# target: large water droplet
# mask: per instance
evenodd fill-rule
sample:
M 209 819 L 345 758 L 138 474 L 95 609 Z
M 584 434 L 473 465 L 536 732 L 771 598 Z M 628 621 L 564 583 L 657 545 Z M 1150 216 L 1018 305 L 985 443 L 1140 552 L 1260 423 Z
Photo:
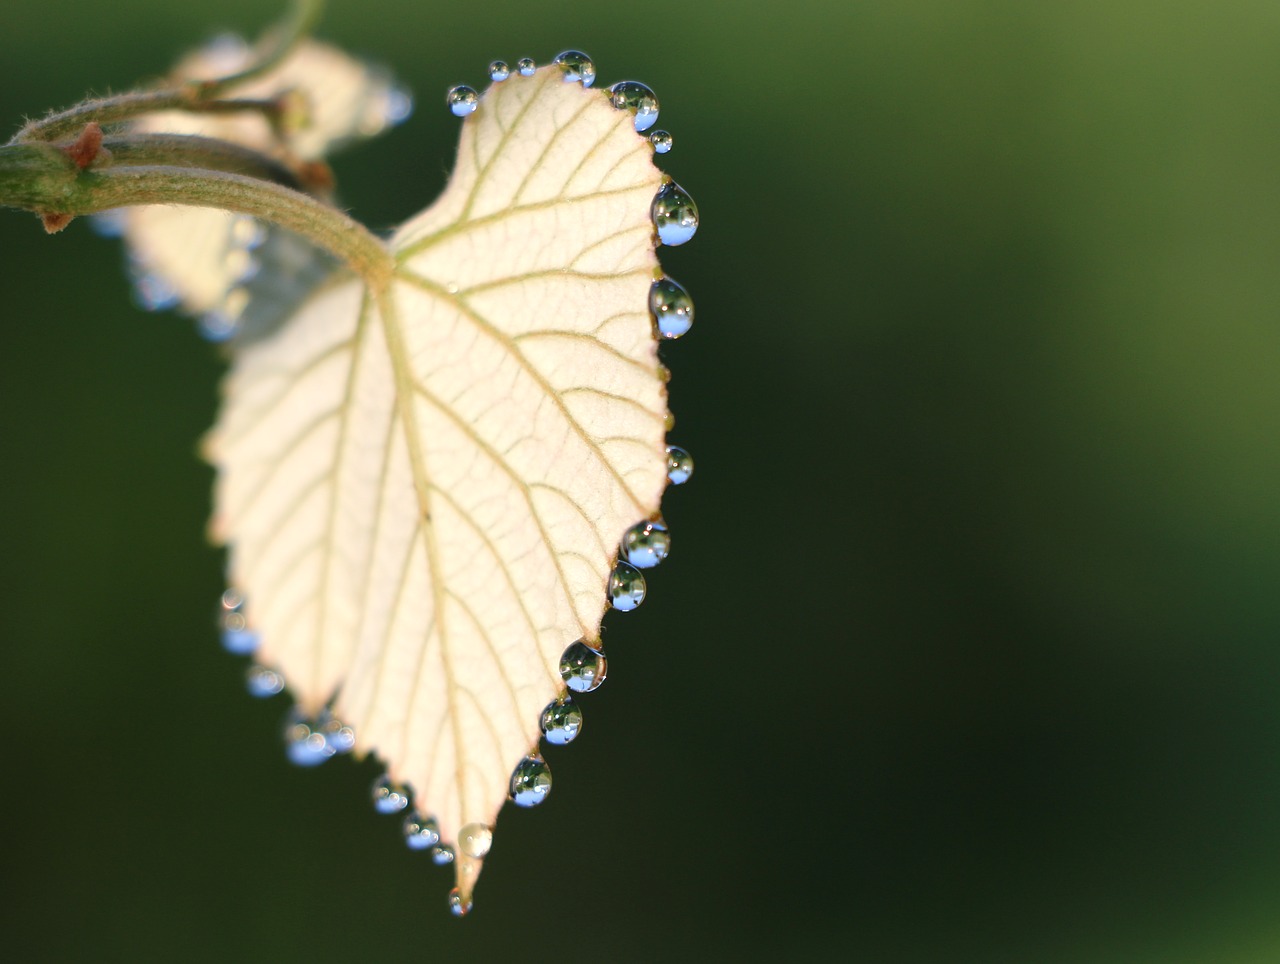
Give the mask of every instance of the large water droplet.
M 394 85 L 387 93 L 384 109 L 384 119 L 386 124 L 394 126 L 406 120 L 413 112 L 414 101 L 412 93 L 406 88 Z
M 439 866 L 443 866 L 453 863 L 455 859 L 455 853 L 452 847 L 447 845 L 438 845 L 432 848 L 431 855 L 433 863 Z
M 411 849 L 418 850 L 425 850 L 435 847 L 439 842 L 439 830 L 436 821 L 432 818 L 413 812 L 405 817 L 402 827 L 406 845 Z
M 637 132 L 647 131 L 656 121 L 659 114 L 659 105 L 655 93 L 647 86 L 637 81 L 622 81 L 609 88 L 611 104 L 617 109 L 631 111 L 634 115 L 634 127 Z
M 509 77 L 511 72 L 508 64 L 502 61 L 496 60 L 490 64 L 488 69 L 489 75 L 492 81 L 497 82 L 505 81 Z
M 371 793 L 375 810 L 384 814 L 392 814 L 402 811 L 410 804 L 410 794 L 407 788 L 392 782 L 386 773 L 372 784 Z
M 458 85 L 449 90 L 447 96 L 447 103 L 451 111 L 455 116 L 464 117 L 472 113 L 477 109 L 479 94 L 472 88 L 465 85 Z
M 467 915 L 473 909 L 473 900 L 462 898 L 459 888 L 455 887 L 450 892 L 448 899 L 449 906 L 451 911 L 455 916 L 462 917 Z
M 568 50 L 561 53 L 554 58 L 554 63 L 560 66 L 563 71 L 565 82 L 581 82 L 584 87 L 591 87 L 595 80 L 596 76 L 595 66 L 589 57 L 583 52 L 575 50 Z
M 311 724 L 295 710 L 291 713 L 285 729 L 286 751 L 289 759 L 296 765 L 306 767 L 318 765 L 333 757 L 333 751 L 328 745 L 323 734 L 314 729 Z
M 487 825 L 480 823 L 471 823 L 463 826 L 459 832 L 458 843 L 458 849 L 467 856 L 478 859 L 485 857 L 491 849 L 493 837 L 492 829 Z
M 675 485 L 681 485 L 688 481 L 694 470 L 694 461 L 689 452 L 677 446 L 668 445 L 666 449 L 667 457 L 667 475 L 670 482 Z
M 694 317 L 694 308 L 692 300 L 686 289 L 669 277 L 664 277 L 653 283 L 650 293 L 650 310 L 659 335 L 666 339 L 676 339 L 688 332 L 692 325 Z
M 284 677 L 278 672 L 265 666 L 255 664 L 250 667 L 246 674 L 246 686 L 250 694 L 259 698 L 266 698 L 278 694 L 284 689 L 285 683 Z
M 521 76 L 528 77 L 533 75 L 536 71 L 536 64 L 534 60 L 530 58 L 521 58 L 517 63 L 516 67 L 518 72 Z
M 664 130 L 650 132 L 649 140 L 656 154 L 665 154 L 671 151 L 673 144 L 673 138 L 671 134 Z
M 608 594 L 612 607 L 616 610 L 627 612 L 635 610 L 644 600 L 646 593 L 646 583 L 643 575 L 637 568 L 626 562 L 619 562 L 611 574 L 608 584 Z
M 579 734 L 583 720 L 583 713 L 570 696 L 567 695 L 550 703 L 543 711 L 540 722 L 542 733 L 549 744 L 562 745 L 572 742 Z
M 621 544 L 621 550 L 628 563 L 639 569 L 653 568 L 668 557 L 670 549 L 670 536 L 667 528 L 662 522 L 642 522 L 631 528 L 624 534 Z
M 569 646 L 562 655 L 559 666 L 560 675 L 570 690 L 579 693 L 589 692 L 598 688 L 603 682 L 607 674 L 607 661 L 603 653 L 588 646 L 583 641 L 577 641 Z
M 510 795 L 515 804 L 522 807 L 532 807 L 540 804 L 548 798 L 552 787 L 551 769 L 542 758 L 537 756 L 523 758 L 513 772 L 510 782 Z
M 651 215 L 662 243 L 669 246 L 677 246 L 685 243 L 693 237 L 698 227 L 698 213 L 696 205 L 690 195 L 672 180 L 664 186 L 655 197 L 651 207 Z

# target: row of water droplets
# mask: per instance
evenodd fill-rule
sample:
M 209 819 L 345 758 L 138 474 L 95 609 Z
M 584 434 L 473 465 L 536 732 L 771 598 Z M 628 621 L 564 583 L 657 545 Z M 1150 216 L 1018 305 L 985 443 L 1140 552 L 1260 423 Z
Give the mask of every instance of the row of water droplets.
M 543 740 L 552 745 L 567 745 L 577 738 L 583 725 L 583 710 L 572 697 L 597 690 L 607 677 L 607 660 L 599 641 L 578 640 L 565 649 L 557 666 L 567 692 L 544 707 L 539 722 Z M 644 600 L 648 589 L 642 570 L 655 567 L 670 555 L 670 530 L 660 518 L 639 522 L 624 534 L 606 589 L 610 608 L 625 612 L 636 610 Z M 412 809 L 414 791 L 384 775 L 374 782 L 371 792 L 374 809 L 383 814 L 404 814 L 400 828 L 407 848 L 429 852 L 436 865 L 452 864 L 457 851 L 441 840 L 438 823 L 432 815 Z M 327 710 L 311 721 L 295 709 L 288 717 L 285 730 L 287 756 L 298 766 L 314 766 L 354 749 L 355 731 Z M 696 205 L 685 191 L 669 178 L 653 201 L 651 212 L 659 240 L 666 245 L 683 244 L 694 236 L 698 218 Z M 671 340 L 688 333 L 693 321 L 693 303 L 686 289 L 666 276 L 652 283 L 648 302 L 656 337 Z M 509 781 L 509 797 L 515 805 L 529 809 L 549 798 L 552 786 L 551 769 L 537 750 L 518 762 Z M 246 656 L 256 651 L 259 639 L 245 621 L 243 594 L 231 588 L 222 596 L 220 616 L 224 648 Z M 637 132 L 648 130 L 658 118 L 658 102 L 651 89 L 637 82 L 625 80 L 609 89 L 612 105 L 634 113 Z M 456 846 L 464 854 L 477 860 L 487 856 L 493 842 L 492 827 L 474 822 L 460 829 Z M 269 697 L 282 692 L 286 682 L 277 669 L 255 663 L 247 671 L 247 686 L 252 696 Z M 566 50 L 555 58 L 567 81 L 592 86 L 596 67 L 584 53 Z M 666 475 L 671 485 L 683 485 L 693 475 L 693 457 L 679 446 L 666 447 Z M 479 94 L 472 88 L 459 86 L 449 91 L 448 104 L 455 115 L 466 116 L 478 107 Z M 455 887 L 449 894 L 450 910 L 459 917 L 471 911 L 472 902 Z M 669 152 L 673 140 L 664 130 L 648 135 L 656 153 Z M 488 71 L 494 83 L 508 79 L 513 71 L 505 62 L 494 61 Z M 531 77 L 537 68 L 532 58 L 519 59 L 514 72 Z

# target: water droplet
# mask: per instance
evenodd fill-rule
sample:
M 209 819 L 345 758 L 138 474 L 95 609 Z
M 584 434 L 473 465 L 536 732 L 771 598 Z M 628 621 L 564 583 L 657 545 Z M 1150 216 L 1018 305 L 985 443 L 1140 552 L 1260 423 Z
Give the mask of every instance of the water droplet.
M 101 237 L 113 238 L 122 236 L 127 228 L 127 212 L 122 207 L 92 214 L 90 222 L 93 231 Z
M 455 854 L 453 848 L 447 845 L 439 845 L 432 848 L 431 855 L 433 863 L 440 866 L 451 864 L 455 859 Z
M 424 850 L 435 847 L 439 842 L 439 832 L 437 822 L 432 818 L 423 816 L 414 811 L 405 817 L 402 827 L 406 844 L 410 849 L 419 850 Z
M 530 58 L 521 58 L 516 65 L 518 73 L 522 76 L 527 77 L 532 76 L 536 70 L 536 64 L 534 60 Z
M 504 61 L 495 60 L 489 66 L 488 70 L 490 78 L 495 82 L 505 81 L 510 75 L 510 67 Z
M 473 901 L 470 899 L 463 899 L 458 888 L 454 887 L 450 892 L 448 899 L 449 906 L 451 911 L 455 916 L 462 917 L 467 915 L 473 909 Z
M 463 854 L 476 859 L 485 857 L 491 849 L 493 837 L 492 829 L 487 825 L 480 823 L 471 823 L 460 828 L 458 840 L 458 848 Z
M 694 461 L 689 452 L 677 446 L 668 445 L 666 449 L 667 457 L 667 475 L 670 482 L 675 485 L 681 485 L 688 481 L 694 470 Z
M 229 611 L 240 611 L 243 607 L 245 603 L 245 599 L 244 595 L 240 590 L 233 588 L 227 588 L 220 598 L 220 604 L 223 609 Z
M 613 609 L 621 611 L 634 611 L 643 601 L 646 594 L 646 583 L 643 575 L 637 568 L 626 562 L 619 562 L 611 574 L 608 584 L 608 595 Z
M 662 522 L 643 522 L 631 528 L 624 534 L 621 544 L 621 550 L 628 563 L 639 569 L 653 568 L 668 557 L 670 549 L 670 536 L 667 528 Z
M 328 745 L 323 734 L 313 729 L 311 724 L 295 710 L 290 715 L 285 729 L 286 751 L 289 759 L 296 765 L 306 767 L 317 766 L 332 757 L 333 751 Z
M 595 67 L 589 56 L 582 52 L 575 50 L 568 50 L 561 53 L 554 58 L 554 63 L 560 66 L 563 71 L 565 82 L 581 82 L 584 87 L 590 88 L 595 81 L 596 73 Z
M 649 138 L 651 144 L 656 154 L 665 154 L 671 151 L 673 144 L 673 138 L 671 134 L 664 130 L 658 130 L 650 133 Z
M 540 804 L 549 797 L 552 786 L 552 780 L 550 768 L 542 758 L 537 756 L 531 756 L 523 758 L 513 772 L 510 783 L 510 794 L 515 805 L 523 807 L 532 807 Z
M 375 810 L 383 814 L 392 814 L 402 811 L 410 804 L 410 794 L 406 787 L 392 783 L 389 775 L 385 774 L 372 784 L 371 793 Z
M 285 685 L 284 677 L 279 672 L 264 666 L 255 664 L 250 667 L 246 674 L 246 685 L 250 694 L 259 698 L 267 698 L 281 692 Z
M 206 341 L 216 344 L 228 342 L 236 335 L 239 329 L 239 320 L 222 311 L 211 311 L 200 316 L 197 320 L 197 331 L 200 337 Z
M 692 300 L 686 289 L 669 277 L 663 277 L 652 284 L 649 301 L 651 313 L 660 336 L 666 339 L 676 339 L 688 332 L 692 325 L 694 316 L 694 308 Z
M 353 751 L 356 742 L 354 729 L 337 718 L 326 712 L 319 722 L 318 730 L 323 734 L 330 749 L 336 754 L 344 754 Z
M 677 246 L 688 242 L 694 235 L 698 226 L 698 213 L 696 205 L 688 193 L 672 180 L 664 186 L 655 197 L 651 209 L 651 215 L 662 243 L 669 246 Z
M 583 641 L 577 641 L 569 646 L 562 655 L 559 667 L 560 675 L 572 692 L 583 693 L 595 690 L 602 684 L 607 674 L 607 661 L 603 653 L 588 646 Z
M 447 102 L 451 111 L 455 116 L 464 117 L 472 113 L 477 109 L 479 95 L 472 87 L 460 85 L 449 90 L 447 97 Z
M 230 653 L 237 655 L 248 655 L 257 650 L 260 644 L 260 638 L 257 632 L 248 628 L 246 617 L 240 610 L 225 611 L 220 618 L 221 637 L 223 648 Z
M 153 273 L 134 264 L 132 272 L 135 300 L 144 310 L 153 311 L 165 310 L 176 306 L 180 299 L 177 289 L 169 280 L 158 274 Z
M 656 122 L 659 112 L 659 105 L 655 93 L 647 86 L 637 81 L 622 81 L 609 88 L 611 104 L 617 109 L 631 111 L 634 115 L 634 127 L 637 132 L 647 131 Z
M 578 735 L 582 727 L 583 713 L 570 696 L 567 695 L 550 703 L 543 711 L 540 722 L 542 733 L 549 744 L 562 745 L 572 742 Z
M 253 217 L 241 215 L 235 217 L 231 226 L 231 237 L 233 242 L 247 250 L 253 250 L 261 246 L 267 238 L 267 228 Z
M 406 87 L 394 86 L 387 91 L 384 112 L 385 123 L 389 125 L 397 125 L 408 119 L 412 114 L 414 103 L 413 95 Z

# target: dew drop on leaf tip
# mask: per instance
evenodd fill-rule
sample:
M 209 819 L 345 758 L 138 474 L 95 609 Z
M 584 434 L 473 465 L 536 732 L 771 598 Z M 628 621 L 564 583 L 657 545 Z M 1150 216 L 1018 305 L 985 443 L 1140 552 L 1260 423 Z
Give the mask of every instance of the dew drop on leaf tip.
M 566 50 L 557 55 L 553 62 L 562 69 L 564 76 L 564 81 L 568 83 L 581 82 L 584 87 L 588 88 L 592 86 L 596 78 L 596 70 L 593 62 L 585 53 L 575 50 Z
M 432 848 L 431 855 L 433 863 L 439 866 L 443 866 L 453 863 L 455 859 L 455 853 L 452 847 L 445 845 L 437 845 Z
M 610 576 L 608 584 L 608 596 L 613 609 L 625 612 L 633 611 L 644 601 L 647 589 L 643 574 L 634 566 L 626 562 L 618 562 Z
M 550 768 L 540 756 L 529 756 L 522 759 L 513 772 L 510 783 L 510 795 L 513 802 L 518 806 L 526 808 L 537 806 L 549 797 L 552 786 L 552 778 Z
M 664 130 L 650 132 L 649 140 L 656 154 L 665 154 L 671 151 L 673 144 L 673 138 L 671 134 Z
M 521 58 L 517 63 L 516 67 L 517 71 L 521 76 L 528 77 L 532 76 L 536 71 L 536 62 L 531 58 Z
M 566 695 L 550 703 L 543 711 L 540 722 L 542 733 L 547 742 L 556 745 L 567 745 L 579 735 L 583 720 L 583 713 L 570 696 Z
M 666 450 L 667 456 L 667 475 L 670 482 L 675 485 L 682 485 L 690 479 L 694 470 L 694 461 L 689 452 L 682 448 L 672 445 L 668 445 Z
M 639 569 L 653 568 L 668 557 L 670 549 L 670 535 L 666 525 L 660 522 L 651 521 L 639 523 L 624 534 L 621 544 L 621 551 L 627 562 Z
M 371 794 L 375 810 L 383 814 L 393 814 L 401 811 L 408 807 L 410 798 L 409 790 L 392 782 L 388 775 L 384 774 L 373 783 L 371 790 Z
M 695 235 L 699 221 L 697 207 L 690 195 L 674 181 L 669 181 L 656 195 L 651 207 L 651 215 L 660 240 L 664 245 L 677 246 L 686 243 Z
M 455 916 L 460 917 L 466 916 L 473 909 L 473 902 L 470 898 L 464 899 L 456 886 L 450 892 L 448 899 L 449 906 L 451 911 Z
M 326 712 L 318 723 L 318 729 L 324 736 L 327 744 L 335 754 L 343 754 L 351 752 L 354 748 L 356 740 L 354 729 L 339 719 Z
M 669 277 L 663 277 L 653 283 L 650 293 L 650 310 L 659 336 L 669 340 L 678 338 L 690 331 L 694 316 L 694 308 L 691 296 L 684 287 Z
M 499 82 L 507 80 L 511 72 L 509 65 L 503 61 L 495 60 L 488 66 L 488 73 L 491 80 L 495 82 Z
M 633 122 L 636 132 L 644 132 L 654 125 L 659 115 L 659 104 L 655 94 L 647 85 L 634 81 L 623 81 L 613 85 L 609 89 L 611 103 L 616 109 L 629 111 L 634 115 Z
M 413 812 L 405 817 L 402 827 L 406 845 L 412 850 L 427 850 L 436 846 L 439 842 L 439 830 L 436 821 L 432 818 Z
M 258 698 L 268 698 L 279 693 L 284 689 L 285 683 L 283 676 L 276 671 L 265 666 L 254 664 L 246 671 L 246 687 L 251 696 Z
M 291 713 L 285 729 L 286 752 L 291 762 L 298 766 L 307 767 L 316 766 L 331 758 L 334 754 L 323 733 L 317 731 L 296 709 Z
M 563 653 L 559 666 L 559 672 L 568 689 L 577 693 L 591 692 L 599 687 L 607 676 L 607 661 L 604 654 L 579 640 L 568 647 Z
M 455 116 L 464 117 L 472 113 L 477 109 L 479 96 L 476 90 L 466 85 L 460 85 L 449 89 L 446 100 L 450 110 Z

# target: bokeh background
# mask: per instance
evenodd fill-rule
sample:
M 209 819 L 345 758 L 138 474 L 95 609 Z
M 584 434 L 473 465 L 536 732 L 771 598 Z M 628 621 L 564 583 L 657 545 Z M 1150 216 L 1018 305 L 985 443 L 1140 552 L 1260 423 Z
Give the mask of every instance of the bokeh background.
M 1280 378 L 1280 6 L 1259 0 L 1024 3 L 1013 0 L 740 0 L 736 4 L 333 0 L 320 34 L 388 64 L 418 95 L 418 112 L 405 126 L 336 160 L 344 198 L 367 223 L 388 227 L 424 206 L 442 186 L 457 134 L 442 95 L 455 82 L 481 83 L 488 60 L 587 49 L 607 82 L 636 77 L 655 87 L 677 146 L 661 163 L 696 196 L 704 217 L 698 239 L 663 258 L 698 303 L 695 331 L 668 350 L 677 441 L 699 460 L 695 481 L 667 497 L 676 548 L 638 614 L 610 617 L 611 680 L 588 704 L 584 738 L 548 756 L 557 776 L 554 800 L 537 812 L 504 812 L 471 919 L 458 923 L 444 909 L 450 874 L 399 844 L 397 821 L 373 814 L 366 793 L 377 766 L 342 760 L 310 772 L 287 766 L 278 737 L 285 704 L 245 696 L 240 661 L 221 652 L 211 619 L 223 561 L 203 538 L 212 475 L 194 449 L 214 415 L 221 361 L 186 320 L 133 308 L 118 248 L 78 223 L 54 239 L 17 211 L 0 215 L 0 673 L 5 749 L 0 814 L 0 938 L 7 960 L 245 961 L 790 959 L 895 962 L 1280 962 Z M 0 16 L 0 120 L 6 123 L 162 72 L 180 51 L 226 28 L 254 32 L 276 13 L 260 0 L 9 0 Z

